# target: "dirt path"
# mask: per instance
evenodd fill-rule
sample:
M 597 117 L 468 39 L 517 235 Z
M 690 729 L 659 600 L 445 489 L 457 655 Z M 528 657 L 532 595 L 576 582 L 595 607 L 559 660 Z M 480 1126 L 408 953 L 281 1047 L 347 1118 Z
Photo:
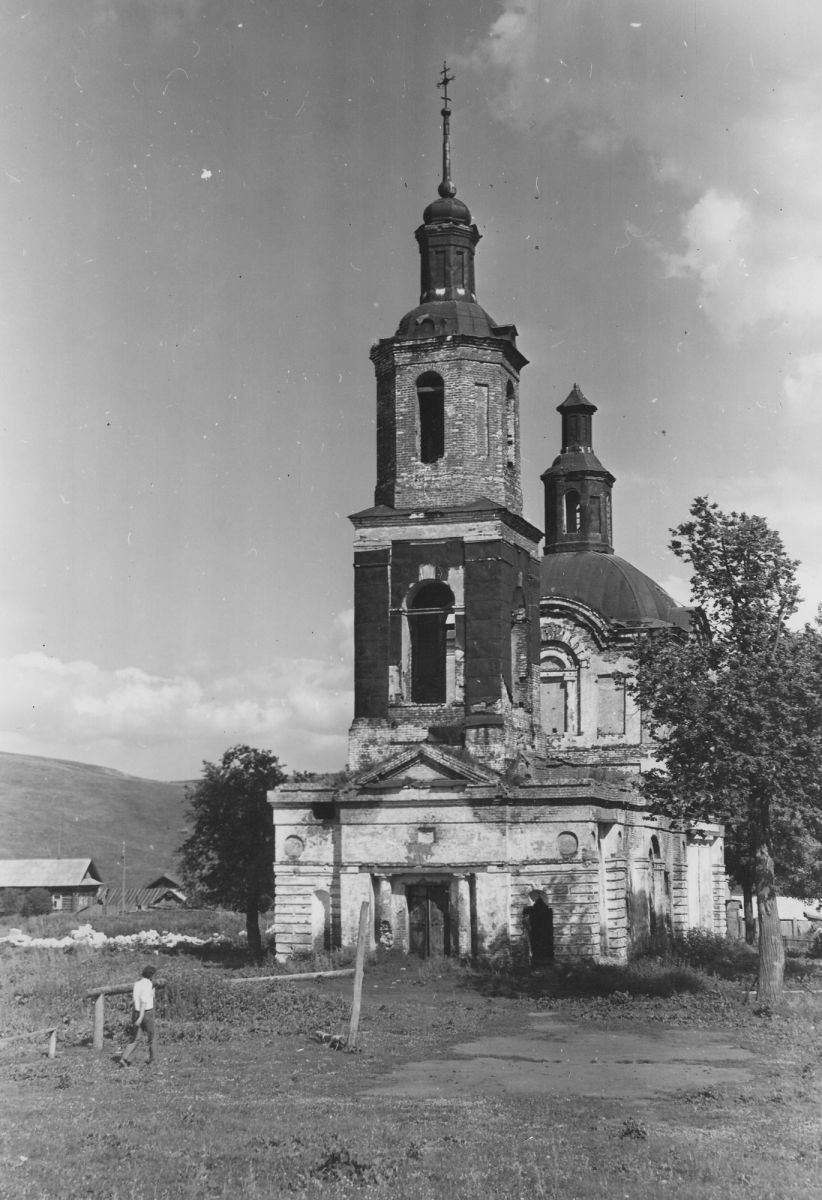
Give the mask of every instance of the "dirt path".
M 725 1083 L 745 1083 L 751 1080 L 754 1061 L 753 1053 L 733 1045 L 725 1035 L 697 1029 L 650 1029 L 642 1033 L 577 1025 L 550 1013 L 529 1013 L 527 1028 L 502 1032 L 451 1046 L 443 1057 L 433 1060 L 407 1063 L 394 1069 L 376 1086 L 369 1088 L 366 1095 L 419 1098 L 455 1098 L 479 1093 L 542 1096 L 582 1096 L 642 1099 Z

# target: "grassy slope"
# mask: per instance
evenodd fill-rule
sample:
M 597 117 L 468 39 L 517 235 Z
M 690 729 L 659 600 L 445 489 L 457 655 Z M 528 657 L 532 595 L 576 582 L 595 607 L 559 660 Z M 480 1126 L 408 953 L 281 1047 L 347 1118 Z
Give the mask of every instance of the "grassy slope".
M 144 780 L 99 766 L 0 752 L 0 858 L 57 857 L 92 857 L 107 883 L 120 884 L 122 871 L 117 864 L 124 839 L 126 843 L 127 887 L 141 886 L 161 872 L 177 873 L 174 851 L 182 839 L 185 820 L 185 784 Z

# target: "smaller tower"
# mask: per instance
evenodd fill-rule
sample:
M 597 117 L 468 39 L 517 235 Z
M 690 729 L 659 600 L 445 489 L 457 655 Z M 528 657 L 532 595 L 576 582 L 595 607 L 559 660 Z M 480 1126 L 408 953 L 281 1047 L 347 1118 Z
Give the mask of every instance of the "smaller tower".
M 587 550 L 613 555 L 611 498 L 614 476 L 603 467 L 594 453 L 592 442 L 592 419 L 597 407 L 589 402 L 575 383 L 567 398 L 556 408 L 562 418 L 562 450 L 551 466 L 541 475 L 545 490 L 545 555 Z

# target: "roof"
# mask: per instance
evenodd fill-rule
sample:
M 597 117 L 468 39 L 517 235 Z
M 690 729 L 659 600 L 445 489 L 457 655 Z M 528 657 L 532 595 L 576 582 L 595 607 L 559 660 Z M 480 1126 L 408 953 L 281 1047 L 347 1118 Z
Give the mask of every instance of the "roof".
M 181 905 L 185 903 L 186 896 L 179 888 L 165 887 L 144 887 L 126 888 L 124 893 L 122 887 L 105 887 L 101 894 L 102 903 L 110 908 L 117 908 L 122 907 L 130 911 L 155 907 L 168 900 Z
M 102 882 L 99 872 L 92 859 L 87 857 L 75 859 L 20 859 L 0 860 L 0 887 L 29 888 L 39 887 L 48 888 L 66 888 L 84 886 L 97 886 Z
M 463 334 L 475 337 L 498 338 L 514 342 L 515 332 L 511 326 L 499 326 L 481 306 L 474 301 L 444 299 L 425 302 L 410 311 L 400 320 L 395 336 L 407 338 L 427 338 L 452 334 Z
M 670 624 L 687 630 L 691 627 L 692 610 L 679 604 L 651 579 L 631 564 L 615 555 L 593 551 L 579 551 L 544 555 L 541 568 L 541 595 L 543 599 L 562 599 L 582 604 L 608 621 L 629 625 Z

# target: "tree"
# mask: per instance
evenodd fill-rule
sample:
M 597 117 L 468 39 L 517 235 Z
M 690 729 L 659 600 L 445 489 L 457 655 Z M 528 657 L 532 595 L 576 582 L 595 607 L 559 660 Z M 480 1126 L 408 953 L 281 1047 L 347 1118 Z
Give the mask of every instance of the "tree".
M 187 792 L 192 830 L 178 851 L 185 882 L 209 903 L 245 912 L 249 951 L 257 960 L 263 955 L 258 913 L 268 906 L 273 889 L 273 862 L 274 842 L 272 813 L 267 801 L 267 791 L 281 784 L 286 777 L 277 757 L 266 751 L 239 745 L 227 750 L 218 763 L 203 762 L 203 778 Z
M 19 906 L 19 914 L 24 917 L 46 915 L 53 911 L 51 895 L 47 889 L 40 887 L 35 887 L 25 891 Z
M 639 640 L 635 689 L 661 765 L 644 776 L 643 788 L 659 808 L 684 822 L 717 821 L 726 824 L 727 866 L 744 890 L 748 908 L 755 893 L 759 919 L 759 1003 L 773 1004 L 782 993 L 784 950 L 776 902 L 778 877 L 807 894 L 819 883 L 819 843 L 822 836 L 819 765 L 822 748 L 822 644 L 819 626 L 792 633 L 785 625 L 798 606 L 797 563 L 786 555 L 780 536 L 760 517 L 737 512 L 725 513 L 703 496 L 692 503 L 689 520 L 672 531 L 671 550 L 692 567 L 691 590 L 708 626 L 685 641 L 672 631 L 646 635 Z

